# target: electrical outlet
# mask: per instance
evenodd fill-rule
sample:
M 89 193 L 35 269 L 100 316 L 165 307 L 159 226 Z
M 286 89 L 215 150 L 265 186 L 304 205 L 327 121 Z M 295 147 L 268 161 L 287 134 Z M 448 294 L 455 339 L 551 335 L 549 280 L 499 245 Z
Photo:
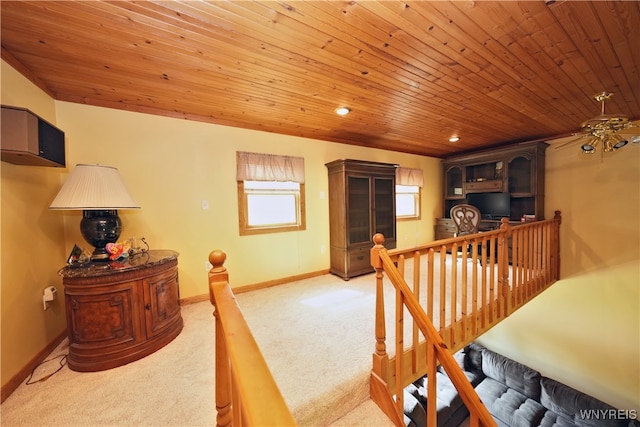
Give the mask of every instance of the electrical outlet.
M 50 301 L 53 301 L 57 299 L 57 290 L 54 286 L 50 286 L 46 288 L 45 289 L 43 295 L 43 307 L 46 312 L 47 309 Z

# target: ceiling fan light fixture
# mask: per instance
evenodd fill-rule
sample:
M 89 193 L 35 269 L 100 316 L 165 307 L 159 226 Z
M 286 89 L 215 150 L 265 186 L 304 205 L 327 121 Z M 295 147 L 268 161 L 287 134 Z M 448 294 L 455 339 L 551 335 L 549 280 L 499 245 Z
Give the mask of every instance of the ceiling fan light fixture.
M 615 150 L 622 148 L 628 144 L 628 140 L 624 139 L 621 140 L 612 145 L 612 149 Z
M 595 152 L 595 145 L 593 145 L 590 143 L 586 143 L 581 146 L 581 149 L 584 154 L 594 154 Z
M 628 144 L 628 140 L 617 134 L 607 134 L 602 138 L 603 148 L 603 152 L 610 152 L 615 151 L 622 148 Z
M 594 154 L 597 146 L 601 142 L 603 152 L 608 152 L 615 151 L 627 145 L 629 141 L 617 133 L 634 126 L 626 115 L 617 115 L 605 114 L 605 101 L 609 99 L 613 94 L 605 91 L 594 96 L 594 100 L 602 103 L 601 111 L 601 115 L 585 121 L 581 125 L 581 131 L 591 138 L 589 142 L 581 145 L 581 149 L 584 154 Z

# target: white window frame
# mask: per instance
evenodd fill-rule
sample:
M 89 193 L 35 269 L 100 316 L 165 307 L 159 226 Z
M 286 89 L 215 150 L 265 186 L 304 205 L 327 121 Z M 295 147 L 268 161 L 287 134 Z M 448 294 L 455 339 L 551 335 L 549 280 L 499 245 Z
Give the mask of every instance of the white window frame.
M 419 186 L 407 185 L 396 185 L 396 220 L 412 220 L 421 218 L 421 212 L 420 208 L 421 204 L 421 189 Z M 397 209 L 401 209 L 404 205 L 410 206 L 410 213 L 399 213 Z
M 269 181 L 238 181 L 238 186 L 240 221 L 240 235 L 261 234 L 265 233 L 306 230 L 304 183 Z M 269 209 L 286 209 L 291 211 L 282 216 L 290 218 L 279 222 L 269 222 L 264 219 L 265 213 L 263 209 L 262 213 L 254 204 L 252 212 L 252 196 L 257 196 L 263 199 L 271 197 L 272 201 L 264 203 L 269 205 Z M 293 196 L 293 203 L 291 203 L 290 198 L 281 196 Z

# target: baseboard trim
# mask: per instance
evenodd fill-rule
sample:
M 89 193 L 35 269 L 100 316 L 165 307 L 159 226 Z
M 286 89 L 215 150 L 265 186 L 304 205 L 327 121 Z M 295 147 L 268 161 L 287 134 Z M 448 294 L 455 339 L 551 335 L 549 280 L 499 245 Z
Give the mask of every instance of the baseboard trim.
M 238 294 L 267 288 L 292 282 L 328 274 L 330 274 L 330 269 L 325 269 L 312 272 L 267 281 L 238 287 L 236 288 L 232 288 L 234 294 Z M 203 294 L 185 298 L 180 300 L 180 305 L 186 305 L 210 300 L 209 299 L 209 294 Z
M 0 388 L 0 403 L 4 402 L 28 377 L 39 364 L 43 362 L 46 358 L 67 336 L 67 329 L 65 328 L 58 336 L 36 355 L 36 356 L 5 384 Z
M 209 294 L 200 294 L 202 295 L 191 296 L 193 297 L 181 298 L 180 301 L 180 305 L 182 306 L 201 302 L 210 300 L 209 299 Z
M 320 276 L 325 274 L 329 274 L 329 269 L 306 273 L 272 280 L 249 285 L 241 286 L 236 288 L 232 288 L 234 294 L 238 294 L 251 291 L 263 289 L 296 281 L 310 278 Z

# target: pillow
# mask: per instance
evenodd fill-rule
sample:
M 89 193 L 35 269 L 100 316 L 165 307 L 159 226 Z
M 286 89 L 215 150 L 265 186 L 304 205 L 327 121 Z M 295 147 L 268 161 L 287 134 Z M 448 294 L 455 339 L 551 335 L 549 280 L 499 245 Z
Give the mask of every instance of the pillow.
M 482 353 L 482 370 L 486 376 L 494 379 L 536 401 L 540 400 L 541 387 L 540 383 L 541 377 L 540 373 L 528 367 L 506 357 L 485 348 Z
M 537 427 L 547 411 L 540 403 L 528 397 L 503 383 L 491 378 L 486 378 L 475 388 L 480 398 L 492 416 L 509 426 L 516 427 Z
M 470 371 L 481 370 L 482 366 L 482 353 L 483 347 L 475 343 L 472 343 L 465 347 L 465 370 Z
M 541 397 L 540 402 L 548 409 L 566 418 L 573 420 L 577 426 L 609 427 L 626 426 L 629 421 L 620 419 L 617 410 L 611 406 L 597 399 L 547 377 L 541 378 Z
M 463 370 L 465 370 L 465 364 L 466 354 L 464 350 L 461 350 L 453 354 L 453 356 L 455 360 L 459 367 Z

